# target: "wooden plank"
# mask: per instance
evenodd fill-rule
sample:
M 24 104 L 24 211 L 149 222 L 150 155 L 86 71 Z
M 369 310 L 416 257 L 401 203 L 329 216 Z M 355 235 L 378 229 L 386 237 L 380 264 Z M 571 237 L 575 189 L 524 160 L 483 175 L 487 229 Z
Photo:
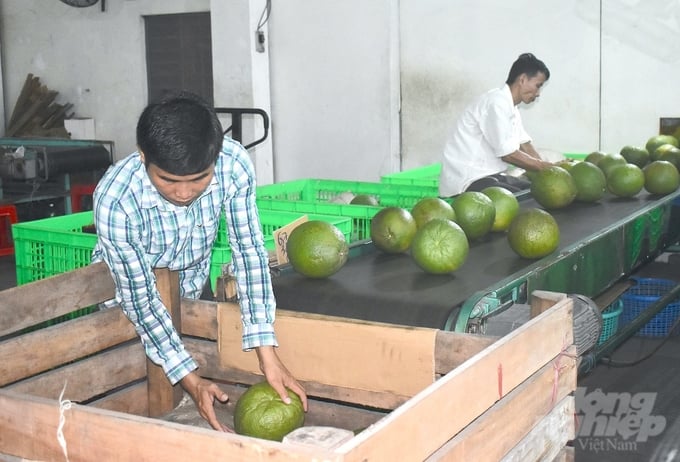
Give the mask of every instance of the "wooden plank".
M 141 343 L 137 342 L 132 344 L 119 347 L 74 363 L 69 364 L 24 381 L 18 382 L 4 388 L 6 389 L 41 397 L 56 399 L 66 384 L 66 392 L 65 397 L 73 401 L 81 402 L 109 392 L 119 387 L 142 379 L 146 376 L 145 359 L 144 353 Z
M 500 461 L 505 462 L 525 462 L 534 461 L 539 462 L 553 460 L 557 457 L 568 442 L 574 438 L 575 428 L 575 405 L 573 396 L 567 396 L 546 416 L 538 423 L 526 437 Z
M 7 128 L 6 135 L 10 137 L 20 135 L 24 133 L 26 127 L 34 116 L 41 111 L 51 103 L 59 93 L 55 91 L 49 90 L 45 87 L 41 87 L 38 98 L 33 102 L 30 105 L 17 119 L 14 125 Z
M 215 342 L 192 338 L 184 338 L 185 346 L 199 365 L 199 371 L 202 376 L 217 381 L 244 384 L 252 384 L 262 381 L 263 377 L 261 373 L 248 372 L 236 369 L 220 367 Z M 312 381 L 301 381 L 308 395 L 343 402 L 369 406 L 379 409 L 393 409 L 406 402 L 410 397 L 384 392 L 377 392 L 352 388 L 332 386 Z
M 331 452 L 252 438 L 195 427 L 74 404 L 68 409 L 63 411 L 65 422 L 63 429 L 69 460 L 73 462 L 88 461 L 136 460 L 190 461 L 199 459 L 203 461 L 263 461 L 272 462 L 295 461 L 318 461 L 341 462 L 341 458 Z M 56 437 L 60 417 L 59 403 L 51 400 L 0 390 L 0 450 L 13 455 L 31 459 L 56 461 L 65 459 Z
M 26 378 L 75 360 L 128 341 L 138 337 L 132 325 L 119 308 L 111 308 L 32 332 L 0 343 L 0 358 L 4 358 L 0 365 L 0 386 Z
M 393 393 L 399 395 L 412 396 L 434 381 L 434 350 L 436 330 L 365 322 L 339 318 L 314 319 L 308 316 L 290 313 L 283 316 L 279 313 L 276 319 L 276 332 L 279 345 L 277 353 L 285 365 L 297 379 L 305 381 L 313 380 L 335 386 Z M 238 305 L 231 303 L 219 303 L 218 308 L 218 349 L 221 367 L 231 367 L 250 372 L 260 371 L 256 356 L 242 351 L 241 346 L 242 323 Z
M 462 460 L 485 461 L 498 461 L 515 449 L 520 442 L 552 411 L 556 404 L 572 393 L 576 386 L 577 368 L 574 359 L 556 358 L 499 401 L 462 431 L 427 458 L 428 462 L 458 461 Z M 555 383 L 555 364 L 560 361 L 561 370 Z M 570 416 L 573 439 L 573 401 Z M 535 459 L 521 458 L 515 460 L 526 461 Z M 537 442 L 539 438 L 538 435 L 534 435 Z
M 573 343 L 572 319 L 573 303 L 570 298 L 559 302 L 551 309 L 524 324 L 467 361 L 433 384 L 426 388 L 379 422 L 336 450 L 346 455 L 344 461 L 385 460 L 423 460 L 508 393 Z M 393 444 L 405 435 L 409 437 L 409 445 Z
M 441 375 L 445 374 L 485 348 L 498 339 L 498 337 L 485 336 L 443 331 L 436 332 L 435 349 L 435 372 Z M 217 340 L 217 303 L 203 300 L 182 299 L 181 303 L 182 309 L 182 334 L 197 337 L 213 340 Z M 295 315 L 293 311 L 277 309 L 277 317 L 284 317 L 290 314 Z M 328 316 L 309 314 L 309 319 L 337 319 Z
M 99 399 L 89 402 L 88 406 L 141 416 L 148 416 L 148 394 L 146 380 L 123 388 L 113 393 L 110 393 Z
M 2 291 L 0 299 L 0 318 L 3 322 L 0 326 L 0 337 L 4 336 L 92 305 L 114 298 L 114 283 L 107 265 L 103 261 L 79 269 Z
M 9 120 L 6 127 L 10 127 L 15 125 L 18 118 L 24 111 L 30 96 L 40 85 L 39 78 L 34 76 L 31 72 L 27 76 L 19 96 L 16 102 Z
M 180 385 L 173 387 L 162 368 L 147 359 L 147 376 L 149 411 L 151 418 L 168 413 L 180 403 L 183 391 Z M 173 326 L 179 335 L 181 331 L 181 315 L 179 289 L 179 276 L 177 272 L 171 271 L 166 268 L 154 269 L 156 285 L 163 303 L 171 315 Z
M 557 302 L 567 297 L 566 294 L 546 291 L 537 290 L 531 293 L 530 308 L 530 317 L 533 318 L 550 308 Z

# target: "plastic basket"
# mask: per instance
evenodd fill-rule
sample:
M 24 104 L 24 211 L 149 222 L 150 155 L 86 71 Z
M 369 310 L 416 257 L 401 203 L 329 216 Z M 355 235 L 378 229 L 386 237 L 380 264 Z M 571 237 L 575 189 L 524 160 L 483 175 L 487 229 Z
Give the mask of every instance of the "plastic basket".
M 590 154 L 588 153 L 563 153 L 564 157 L 568 159 L 577 160 L 583 160 Z
M 603 322 L 602 329 L 598 342 L 599 345 L 604 343 L 617 332 L 619 324 L 619 318 L 623 311 L 624 305 L 623 300 L 619 299 L 607 307 L 602 313 L 602 318 Z
M 416 168 L 394 173 L 381 176 L 381 183 L 400 185 L 410 185 L 432 187 L 438 187 L 441 170 L 441 163 L 436 163 Z
M 622 318 L 622 322 L 626 324 L 630 323 L 652 304 L 657 301 L 677 284 L 670 280 L 650 278 L 634 278 L 636 285 L 627 290 L 622 296 L 624 307 Z M 673 324 L 680 314 L 680 299 L 672 302 L 659 312 L 635 334 L 641 336 L 650 336 L 654 337 L 667 335 Z
M 389 206 L 396 206 L 410 209 L 414 205 L 422 198 L 438 196 L 438 187 L 433 187 L 364 182 L 357 182 L 337 180 L 305 179 L 257 187 L 257 202 L 260 210 L 280 210 L 348 217 L 352 219 L 352 231 L 351 242 L 370 238 L 370 221 L 382 208 Z M 344 192 L 350 192 L 354 194 L 366 194 L 375 196 L 380 205 L 374 206 L 336 203 L 332 201 Z

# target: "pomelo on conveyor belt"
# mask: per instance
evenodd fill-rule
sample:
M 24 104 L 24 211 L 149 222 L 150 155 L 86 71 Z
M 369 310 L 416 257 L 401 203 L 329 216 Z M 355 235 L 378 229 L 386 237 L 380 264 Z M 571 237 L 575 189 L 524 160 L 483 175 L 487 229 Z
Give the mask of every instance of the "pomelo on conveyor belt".
M 508 242 L 512 250 L 520 256 L 529 259 L 536 259 L 541 258 L 551 253 L 557 249 L 559 245 L 560 234 L 558 225 L 553 216 L 547 211 L 537 208 L 531 208 L 520 211 L 509 227 L 507 236 Z
M 680 148 L 673 148 L 668 150 L 661 154 L 658 160 L 667 161 L 671 163 L 680 171 Z
M 411 246 L 411 256 L 419 267 L 430 274 L 446 274 L 457 270 L 466 260 L 469 250 L 469 244 L 464 231 L 459 225 L 448 219 L 434 218 L 422 225 L 415 234 Z
M 656 148 L 652 156 L 650 156 L 652 161 L 659 160 L 666 155 L 675 151 L 678 150 L 678 147 L 672 144 L 667 143 L 660 146 Z
M 407 251 L 410 246 L 417 229 L 416 221 L 408 210 L 400 207 L 392 206 L 381 209 L 371 220 L 370 229 L 370 237 L 376 247 L 381 250 L 387 253 L 399 253 Z
M 513 193 L 507 189 L 500 186 L 491 186 L 480 191 L 489 197 L 493 202 L 495 209 L 495 217 L 490 231 L 497 232 L 506 231 L 519 211 L 519 202 Z
M 428 221 L 435 218 L 440 218 L 455 221 L 455 213 L 450 203 L 438 197 L 426 197 L 419 200 L 411 209 L 411 214 L 415 220 L 418 228 L 422 227 Z
M 601 151 L 594 151 L 590 153 L 584 158 L 584 161 L 587 161 L 592 163 L 596 165 L 599 161 L 600 160 L 607 155 L 607 154 Z
M 638 146 L 627 145 L 621 148 L 620 153 L 628 163 L 634 164 L 641 168 L 645 166 L 649 162 L 650 154 L 647 150 L 648 149 Z
M 361 205 L 378 206 L 379 202 L 375 196 L 366 194 L 358 194 L 348 203 L 356 205 Z
M 669 194 L 677 190 L 680 186 L 680 175 L 676 167 L 668 161 L 658 160 L 647 165 L 643 170 L 645 180 L 644 183 L 644 188 L 652 194 L 663 195 Z
M 469 240 L 480 238 L 487 234 L 491 229 L 494 223 L 496 210 L 493 202 L 485 193 L 474 191 L 466 191 L 455 197 L 452 204 L 456 217 L 456 222 L 463 230 Z
M 645 181 L 644 174 L 640 168 L 633 164 L 626 163 L 622 165 L 618 165 L 611 168 L 609 175 L 607 177 L 607 187 L 610 192 L 618 197 L 627 198 L 635 196 L 643 189 Z
M 535 200 L 541 205 L 547 209 L 556 209 L 568 206 L 574 201 L 577 193 L 576 185 L 571 174 L 561 167 L 555 166 L 551 166 L 536 172 L 531 184 L 530 191 Z
M 286 245 L 286 252 L 290 263 L 294 270 L 305 276 L 312 278 L 327 278 L 342 268 L 347 261 L 349 249 L 344 234 L 334 225 L 328 222 L 319 220 L 310 220 L 299 225 L 290 232 Z
M 276 441 L 281 441 L 285 435 L 298 428 L 304 424 L 305 414 L 302 403 L 297 394 L 287 389 L 291 404 L 285 404 L 277 393 L 267 382 L 263 381 L 250 386 L 237 401 L 234 411 L 234 429 L 237 434 Z
M 650 155 L 650 161 L 657 160 L 655 152 L 657 148 L 665 144 L 670 144 L 677 147 L 680 147 L 678 139 L 673 136 L 669 135 L 665 135 L 659 134 L 660 135 L 655 135 L 649 138 L 645 146 Z
M 573 167 L 569 172 L 573 178 L 577 188 L 576 200 L 583 202 L 593 202 L 597 201 L 603 197 L 606 191 L 606 177 L 600 168 L 590 162 L 584 161 Z
M 626 159 L 620 154 L 608 154 L 598 161 L 596 165 L 602 170 L 607 178 L 611 170 L 615 167 L 619 165 L 623 165 L 627 163 Z

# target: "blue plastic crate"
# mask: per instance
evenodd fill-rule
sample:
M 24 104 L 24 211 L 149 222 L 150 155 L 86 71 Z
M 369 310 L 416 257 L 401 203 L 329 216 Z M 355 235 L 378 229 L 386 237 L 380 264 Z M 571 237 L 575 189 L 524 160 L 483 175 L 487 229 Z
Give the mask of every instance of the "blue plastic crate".
M 629 324 L 651 305 L 657 301 L 670 291 L 677 283 L 669 280 L 652 278 L 633 278 L 636 284 L 625 292 L 621 297 L 624 304 L 624 308 L 621 320 L 623 324 Z M 637 335 L 654 337 L 663 336 L 668 334 L 675 321 L 680 315 L 680 299 L 676 299 L 659 312 L 635 334 Z

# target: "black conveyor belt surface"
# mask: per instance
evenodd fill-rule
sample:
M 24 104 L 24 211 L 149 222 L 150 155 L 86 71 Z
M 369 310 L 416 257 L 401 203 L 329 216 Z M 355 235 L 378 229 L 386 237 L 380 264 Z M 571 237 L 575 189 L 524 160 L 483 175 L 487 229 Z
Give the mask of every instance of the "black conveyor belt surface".
M 282 309 L 420 327 L 442 328 L 453 309 L 457 309 L 470 296 L 531 265 L 535 261 L 520 258 L 510 249 L 504 234 L 492 233 L 478 241 L 472 242 L 467 260 L 459 270 L 450 275 L 430 275 L 422 271 L 407 254 L 389 255 L 375 250 L 372 244 L 366 244 L 368 251 L 350 259 L 339 272 L 325 280 L 309 279 L 289 270 L 274 278 L 273 283 L 278 306 Z M 643 207 L 655 204 L 663 205 L 669 198 L 655 198 L 644 192 L 631 199 L 619 199 L 609 195 L 599 203 L 574 203 L 563 209 L 550 211 L 560 226 L 560 250 L 583 240 L 632 215 Z M 531 197 L 521 201 L 522 209 L 539 206 Z

